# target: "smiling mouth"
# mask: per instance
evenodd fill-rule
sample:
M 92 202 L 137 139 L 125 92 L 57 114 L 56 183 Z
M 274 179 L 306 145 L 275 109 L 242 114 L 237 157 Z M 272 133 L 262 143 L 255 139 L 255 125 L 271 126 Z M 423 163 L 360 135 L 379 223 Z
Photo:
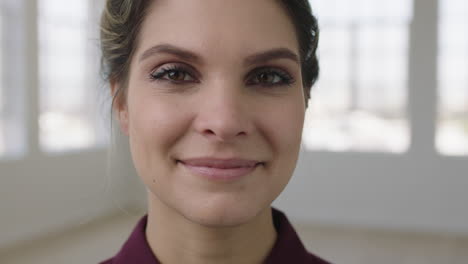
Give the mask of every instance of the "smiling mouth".
M 202 158 L 196 158 L 198 159 L 179 160 L 177 161 L 192 173 L 194 174 L 210 180 L 227 181 L 231 181 L 239 179 L 244 177 L 253 172 L 258 167 L 264 165 L 264 162 L 254 160 L 240 159 L 224 159 Z

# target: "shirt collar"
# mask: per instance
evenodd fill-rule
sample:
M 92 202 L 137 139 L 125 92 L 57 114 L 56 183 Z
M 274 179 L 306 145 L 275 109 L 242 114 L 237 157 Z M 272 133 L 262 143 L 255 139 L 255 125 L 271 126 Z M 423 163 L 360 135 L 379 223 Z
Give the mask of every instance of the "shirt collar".
M 273 247 L 264 263 L 267 264 L 291 263 L 324 264 L 328 263 L 307 252 L 294 229 L 283 212 L 272 208 L 273 220 L 277 233 L 277 239 Z M 150 248 L 146 238 L 145 232 L 147 221 L 147 214 L 140 219 L 130 236 L 121 249 L 115 257 L 100 264 L 126 264 L 130 263 L 149 264 L 160 264 Z

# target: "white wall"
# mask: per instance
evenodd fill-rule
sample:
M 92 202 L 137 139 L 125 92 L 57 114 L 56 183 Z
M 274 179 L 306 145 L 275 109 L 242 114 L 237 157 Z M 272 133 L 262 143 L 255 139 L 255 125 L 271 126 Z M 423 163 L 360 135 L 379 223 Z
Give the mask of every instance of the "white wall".
M 276 202 L 275 205 L 286 210 L 290 216 L 298 221 L 311 221 L 334 225 L 345 225 L 414 231 L 468 234 L 468 212 L 467 208 L 468 196 L 466 189 L 468 185 L 468 179 L 467 175 L 468 167 L 466 158 L 452 159 L 429 155 L 408 154 L 403 156 L 360 154 L 306 153 L 302 153 L 301 161 L 292 180 L 285 191 Z
M 119 210 L 127 210 L 131 213 L 135 203 L 130 191 L 135 184 L 137 177 L 134 172 L 125 144 L 121 144 L 113 148 L 113 153 L 108 154 L 106 150 L 94 150 L 54 156 L 38 155 L 30 155 L 24 159 L 16 161 L 0 161 L 0 249 L 30 239 L 42 236 L 91 221 Z

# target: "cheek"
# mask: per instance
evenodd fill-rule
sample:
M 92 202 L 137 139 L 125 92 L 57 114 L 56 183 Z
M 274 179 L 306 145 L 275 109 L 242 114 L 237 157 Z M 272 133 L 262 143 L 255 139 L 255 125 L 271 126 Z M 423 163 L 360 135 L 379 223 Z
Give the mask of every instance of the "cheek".
M 293 104 L 284 104 L 280 107 L 278 107 L 265 118 L 263 127 L 268 128 L 264 133 L 273 149 L 273 158 L 270 169 L 270 172 L 275 180 L 273 182 L 274 186 L 270 187 L 275 191 L 277 195 L 282 191 L 289 181 L 296 167 L 300 148 L 305 110 L 297 103 Z
M 294 157 L 294 153 L 299 149 L 301 140 L 303 127 L 305 110 L 297 104 L 291 103 L 293 104 L 281 104 L 281 107 L 277 107 L 268 112 L 268 114 L 262 118 L 263 128 L 268 129 L 265 133 L 270 142 L 271 145 L 275 147 L 275 151 L 278 155 L 283 156 Z
M 267 168 L 268 174 L 268 181 L 269 183 L 267 192 L 275 198 L 282 192 L 291 178 L 296 167 L 299 154 L 305 111 L 297 102 L 294 104 L 283 103 L 280 107 L 273 108 L 261 119 L 263 123 L 261 124 L 263 136 L 267 139 L 268 143 L 271 148 L 273 156 L 270 164 Z
M 177 102 L 173 102 L 163 96 L 153 94 L 144 96 L 136 95 L 129 97 L 129 138 L 131 150 L 135 165 L 139 170 L 149 170 L 155 165 L 154 162 L 163 163 L 169 160 L 170 156 L 170 150 L 174 143 L 185 134 L 190 123 L 187 117 L 189 115 L 182 111 Z M 158 164 L 160 168 L 164 164 Z M 148 173 L 142 173 L 139 175 L 145 175 Z

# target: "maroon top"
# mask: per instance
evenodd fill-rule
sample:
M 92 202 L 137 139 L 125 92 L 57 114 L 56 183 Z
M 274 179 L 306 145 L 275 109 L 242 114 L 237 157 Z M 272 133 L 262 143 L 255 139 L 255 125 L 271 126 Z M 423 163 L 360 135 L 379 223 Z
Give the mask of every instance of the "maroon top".
M 303 245 L 294 229 L 286 217 L 283 213 L 273 208 L 273 219 L 277 234 L 277 239 L 271 251 L 265 260 L 264 264 L 282 264 L 286 263 L 303 264 L 331 264 L 308 252 Z M 118 254 L 112 258 L 100 263 L 101 264 L 161 264 L 154 255 L 147 242 L 145 232 L 147 220 L 146 214 L 138 223 L 129 238 L 125 243 Z

